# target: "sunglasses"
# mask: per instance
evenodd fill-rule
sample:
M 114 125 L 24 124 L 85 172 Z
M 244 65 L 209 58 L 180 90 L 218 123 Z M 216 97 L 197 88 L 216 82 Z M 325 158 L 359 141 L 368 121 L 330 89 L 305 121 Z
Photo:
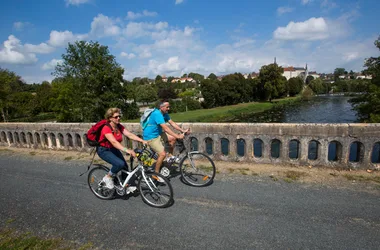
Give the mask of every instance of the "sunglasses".
M 117 118 L 121 118 L 121 115 L 117 115 L 119 116 L 114 116 L 111 118 L 119 119 Z

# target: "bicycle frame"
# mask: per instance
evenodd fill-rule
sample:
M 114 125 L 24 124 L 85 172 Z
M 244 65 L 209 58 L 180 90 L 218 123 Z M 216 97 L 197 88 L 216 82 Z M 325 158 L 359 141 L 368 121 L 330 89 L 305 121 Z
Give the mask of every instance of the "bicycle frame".
M 153 187 L 154 188 L 156 188 L 155 184 L 151 181 L 148 182 L 148 180 L 145 174 L 145 171 L 143 165 L 141 161 L 139 161 L 138 165 L 130 172 L 129 172 L 126 170 L 122 169 L 116 177 L 117 177 L 118 181 L 121 186 L 122 189 L 128 186 L 128 183 L 130 179 L 131 179 L 133 175 L 139 172 L 141 173 L 141 176 L 138 178 L 141 178 L 142 177 L 147 184 L 149 188 L 153 193 L 154 191 Z M 126 173 L 127 175 L 126 179 L 122 182 L 120 177 L 121 172 Z M 131 169 L 133 166 L 133 164 L 131 164 Z

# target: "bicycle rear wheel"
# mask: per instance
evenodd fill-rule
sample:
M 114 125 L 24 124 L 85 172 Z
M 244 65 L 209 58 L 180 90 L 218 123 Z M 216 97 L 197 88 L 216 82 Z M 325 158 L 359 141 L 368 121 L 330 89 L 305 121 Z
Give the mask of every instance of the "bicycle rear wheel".
M 138 183 L 138 188 L 143 201 L 150 206 L 159 208 L 163 208 L 168 206 L 172 204 L 173 198 L 173 190 L 171 185 L 169 181 L 162 175 L 157 173 L 146 172 L 142 173 Z M 159 183 L 158 179 L 161 181 Z
M 112 199 L 114 197 L 115 189 L 108 189 L 102 179 L 109 171 L 110 170 L 106 167 L 101 165 L 98 165 L 98 166 L 94 168 L 89 172 L 88 177 L 88 184 L 90 188 L 90 189 L 95 195 L 96 196 L 101 199 L 108 200 Z
M 180 163 L 180 169 L 182 180 L 186 183 L 190 185 L 199 187 L 206 186 L 211 184 L 215 176 L 216 172 L 216 168 L 214 163 L 210 157 L 200 152 L 194 151 L 196 152 L 190 152 L 184 157 Z

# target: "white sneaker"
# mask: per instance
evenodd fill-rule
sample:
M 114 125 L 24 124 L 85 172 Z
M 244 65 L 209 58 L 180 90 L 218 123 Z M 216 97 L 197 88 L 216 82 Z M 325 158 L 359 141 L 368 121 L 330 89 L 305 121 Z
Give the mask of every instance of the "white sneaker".
M 171 156 L 167 158 L 167 162 L 170 163 L 179 163 L 180 161 L 181 160 L 177 157 L 175 156 Z
M 114 183 L 112 177 L 110 177 L 107 175 L 102 178 L 104 179 L 102 179 L 108 189 L 114 189 Z
M 133 193 L 135 190 L 136 192 L 137 187 L 136 189 L 136 186 L 128 186 L 126 189 L 126 194 Z
M 181 159 L 179 157 L 175 157 L 175 161 L 174 162 L 178 164 L 180 163 Z

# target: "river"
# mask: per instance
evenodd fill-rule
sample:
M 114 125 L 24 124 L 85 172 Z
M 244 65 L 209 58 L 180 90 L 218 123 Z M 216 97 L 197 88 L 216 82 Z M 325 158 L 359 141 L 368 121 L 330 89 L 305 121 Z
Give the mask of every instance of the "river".
M 279 123 L 353 123 L 358 122 L 356 114 L 356 111 L 352 110 L 352 106 L 349 100 L 353 97 L 341 96 L 324 96 L 322 97 L 313 97 L 312 100 L 299 102 L 281 107 L 275 107 L 274 109 L 257 114 L 247 115 L 243 117 L 238 117 L 239 122 L 264 122 L 268 123 L 272 122 Z

